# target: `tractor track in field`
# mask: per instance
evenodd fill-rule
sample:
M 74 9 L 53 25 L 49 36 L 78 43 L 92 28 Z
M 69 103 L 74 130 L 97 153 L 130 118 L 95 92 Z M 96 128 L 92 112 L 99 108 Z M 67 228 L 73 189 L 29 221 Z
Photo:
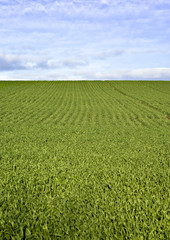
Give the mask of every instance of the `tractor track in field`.
M 131 99 L 136 101 L 145 106 L 150 108 L 163 114 L 168 114 L 170 113 L 166 112 L 163 111 L 159 108 L 152 105 L 147 102 L 136 97 L 130 96 L 132 95 L 127 94 L 116 87 L 115 86 L 113 87 L 111 83 L 108 83 L 110 87 L 114 88 L 113 89 L 121 94 L 126 97 L 131 98 Z

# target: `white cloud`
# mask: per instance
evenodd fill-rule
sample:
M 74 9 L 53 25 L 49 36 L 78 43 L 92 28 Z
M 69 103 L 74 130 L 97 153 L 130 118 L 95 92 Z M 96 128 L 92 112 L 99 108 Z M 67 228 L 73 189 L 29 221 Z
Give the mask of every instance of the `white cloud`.
M 146 69 L 122 69 L 110 72 L 99 72 L 101 71 L 96 72 L 92 71 L 72 71 L 68 74 L 67 70 L 66 72 L 55 70 L 49 72 L 47 71 L 43 72 L 41 71 L 37 73 L 38 72 L 32 71 L 28 71 L 25 75 L 25 70 L 19 71 L 10 72 L 6 72 L 0 73 L 0 80 L 31 80 L 29 79 L 36 80 L 170 80 L 170 68 L 150 68 Z
M 3 71 L 8 71 L 23 70 L 27 70 L 37 68 L 41 68 L 45 69 L 50 67 L 50 65 L 47 60 L 41 60 L 35 59 L 37 60 L 32 60 L 27 57 L 22 56 L 10 55 L 6 55 L 2 53 L 0 53 L 0 72 Z
M 125 53 L 125 50 L 123 49 L 120 49 L 116 50 L 109 50 L 96 53 L 92 54 L 92 58 L 93 57 L 97 59 L 103 60 L 107 58 L 110 58 L 119 56 Z
M 85 61 L 79 60 L 77 60 L 67 59 L 63 61 L 61 66 L 65 67 L 74 68 L 81 66 L 85 66 L 89 64 Z
M 20 60 L 20 59 L 14 56 L 9 56 L 11 55 L 6 56 L 2 54 L 0 54 L 0 71 L 8 71 L 23 69 L 25 68 L 21 61 Z
M 72 69 L 83 66 L 87 66 L 88 64 L 88 62 L 84 60 L 72 59 L 61 59 L 60 61 L 52 60 L 46 58 L 42 59 L 38 57 L 33 59 L 30 59 L 30 57 L 22 56 L 11 55 L 7 55 L 0 53 L 0 72 L 5 71 L 10 71 L 23 70 L 38 69 L 51 69 L 56 68 L 60 69 L 65 68 L 70 68 Z
M 126 69 L 122 69 L 111 72 L 88 72 L 90 71 L 75 72 L 75 74 L 78 78 L 82 79 L 101 80 L 170 80 L 170 68 L 152 68 L 150 69 L 132 69 L 130 70 Z

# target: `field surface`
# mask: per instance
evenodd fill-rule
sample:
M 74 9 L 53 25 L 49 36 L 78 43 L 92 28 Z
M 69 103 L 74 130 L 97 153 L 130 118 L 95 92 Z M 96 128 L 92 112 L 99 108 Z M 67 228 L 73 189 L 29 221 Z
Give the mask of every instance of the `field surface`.
M 4 240 L 37 239 L 45 239 L 116 240 L 169 239 L 169 160 L 170 138 L 170 82 L 139 82 L 94 81 L 66 82 L 0 82 L 0 239 Z

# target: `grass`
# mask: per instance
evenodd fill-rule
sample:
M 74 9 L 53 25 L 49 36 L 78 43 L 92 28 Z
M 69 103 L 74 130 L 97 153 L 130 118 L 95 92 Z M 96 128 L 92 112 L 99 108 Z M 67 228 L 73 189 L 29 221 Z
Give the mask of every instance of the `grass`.
M 169 160 L 170 136 L 170 82 L 126 82 L 106 81 L 62 82 L 0 82 L 0 219 L 0 239 L 64 239 L 95 239 L 106 240 L 115 239 L 119 240 L 128 239 L 132 240 L 141 239 L 169 239 Z

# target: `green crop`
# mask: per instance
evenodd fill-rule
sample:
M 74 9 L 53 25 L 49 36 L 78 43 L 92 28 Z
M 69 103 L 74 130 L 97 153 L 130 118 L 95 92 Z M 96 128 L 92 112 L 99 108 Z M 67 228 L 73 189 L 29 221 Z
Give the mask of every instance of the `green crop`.
M 0 239 L 6 240 L 33 239 L 41 239 L 120 240 L 169 239 L 169 160 L 170 138 L 170 82 L 152 82 L 146 81 L 142 82 L 94 81 L 82 81 L 73 82 L 60 81 L 56 82 L 0 82 L 0 234 Z

